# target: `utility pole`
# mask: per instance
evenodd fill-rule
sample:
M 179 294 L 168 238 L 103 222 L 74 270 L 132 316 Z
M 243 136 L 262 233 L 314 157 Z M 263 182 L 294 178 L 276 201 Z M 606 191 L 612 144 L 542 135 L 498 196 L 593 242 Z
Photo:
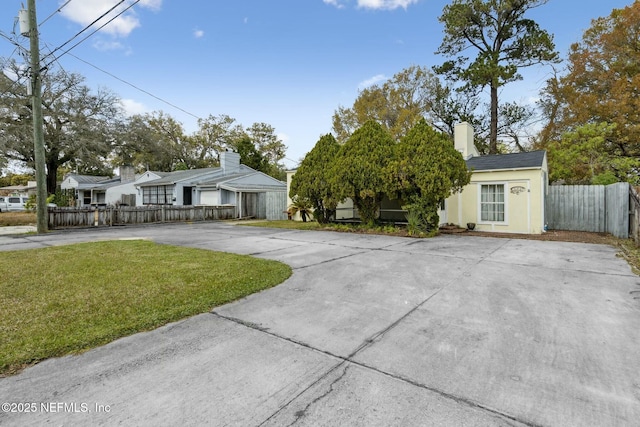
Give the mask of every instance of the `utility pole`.
M 43 126 L 41 75 L 40 64 L 39 39 L 38 28 L 36 14 L 36 0 L 28 0 L 28 15 L 29 29 L 31 69 L 32 101 L 34 148 L 37 190 L 37 233 L 46 233 L 48 228 L 47 207 L 47 196 Z

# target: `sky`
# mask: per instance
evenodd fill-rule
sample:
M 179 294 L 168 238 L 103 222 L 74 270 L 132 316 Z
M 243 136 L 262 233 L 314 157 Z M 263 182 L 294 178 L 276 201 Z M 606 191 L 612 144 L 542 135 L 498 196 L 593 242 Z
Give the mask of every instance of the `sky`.
M 271 125 L 288 148 L 283 164 L 293 168 L 315 144 L 321 135 L 331 132 L 333 114 L 339 106 L 351 107 L 360 90 L 372 84 L 380 83 L 411 65 L 431 67 L 442 63 L 446 58 L 435 54 L 442 40 L 443 26 L 438 20 L 448 0 L 138 0 L 36 0 L 36 6 L 40 32 L 41 55 L 46 62 L 58 56 L 57 66 L 85 77 L 85 84 L 94 90 L 108 88 L 119 96 L 129 115 L 162 110 L 182 123 L 187 133 L 196 132 L 198 118 L 226 114 L 247 128 L 258 121 Z M 579 40 L 594 18 L 610 15 L 611 11 L 631 4 L 634 0 L 550 0 L 546 4 L 530 11 L 528 16 L 553 35 L 558 52 L 564 59 L 571 44 Z M 24 61 L 10 38 L 28 49 L 28 39 L 20 36 L 15 21 L 24 0 L 1 0 L 0 5 L 0 57 Z M 521 71 L 525 80 L 503 86 L 500 100 L 533 103 L 551 72 L 550 66 L 535 66 Z M 130 9 L 71 49 L 68 54 L 62 54 L 126 7 L 132 5 Z M 70 43 L 64 44 L 118 3 L 117 8 Z M 47 59 L 46 55 L 64 45 Z

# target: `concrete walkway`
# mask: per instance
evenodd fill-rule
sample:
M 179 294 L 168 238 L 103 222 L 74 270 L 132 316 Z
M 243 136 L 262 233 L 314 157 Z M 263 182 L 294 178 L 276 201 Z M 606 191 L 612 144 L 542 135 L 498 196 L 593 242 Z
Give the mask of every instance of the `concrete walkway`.
M 637 426 L 640 419 L 640 305 L 640 280 L 610 246 L 457 236 L 419 239 L 324 232 L 279 230 L 205 223 L 58 232 L 45 235 L 0 236 L 0 251 L 118 238 L 152 238 L 157 242 L 247 254 L 287 262 L 295 270 L 291 278 L 279 286 L 197 316 L 149 332 L 130 336 L 80 355 L 45 361 L 15 376 L 0 379 L 0 397 L 8 403 L 35 403 L 35 413 L 0 413 L 0 425 L 213 425 L 252 426 L 315 425 L 554 426 Z
M 16 235 L 36 232 L 37 230 L 36 226 L 32 226 L 26 225 L 28 226 L 6 226 L 0 227 L 0 235 Z

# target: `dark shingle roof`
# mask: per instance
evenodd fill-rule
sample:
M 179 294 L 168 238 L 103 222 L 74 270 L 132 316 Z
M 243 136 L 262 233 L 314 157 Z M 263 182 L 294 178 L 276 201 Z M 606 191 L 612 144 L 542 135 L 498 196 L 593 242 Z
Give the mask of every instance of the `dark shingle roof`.
M 476 157 L 472 157 L 466 161 L 467 167 L 471 170 L 480 171 L 487 170 L 521 169 L 542 167 L 545 155 L 545 150 L 537 151 L 482 156 Z

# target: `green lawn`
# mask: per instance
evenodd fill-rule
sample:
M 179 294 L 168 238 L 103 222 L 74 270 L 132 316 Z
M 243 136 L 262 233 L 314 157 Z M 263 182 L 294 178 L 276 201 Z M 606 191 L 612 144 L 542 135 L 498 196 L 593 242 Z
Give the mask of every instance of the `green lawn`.
M 361 233 L 372 234 L 381 234 L 403 236 L 407 236 L 406 228 L 401 226 L 387 225 L 378 225 L 373 227 L 359 224 L 360 223 L 334 223 L 320 224 L 315 221 L 301 222 L 303 221 L 281 220 L 265 220 L 261 221 L 238 222 L 237 225 L 270 228 L 277 228 L 301 230 L 318 230 Z
M 291 269 L 282 263 L 238 255 L 164 245 L 140 241 L 113 241 L 79 244 L 23 251 L 0 252 L 0 263 L 3 273 L 0 278 L 0 375 L 15 373 L 25 366 L 44 359 L 82 351 L 140 331 L 149 330 L 173 321 L 210 310 L 214 307 L 279 284 L 291 275 Z

